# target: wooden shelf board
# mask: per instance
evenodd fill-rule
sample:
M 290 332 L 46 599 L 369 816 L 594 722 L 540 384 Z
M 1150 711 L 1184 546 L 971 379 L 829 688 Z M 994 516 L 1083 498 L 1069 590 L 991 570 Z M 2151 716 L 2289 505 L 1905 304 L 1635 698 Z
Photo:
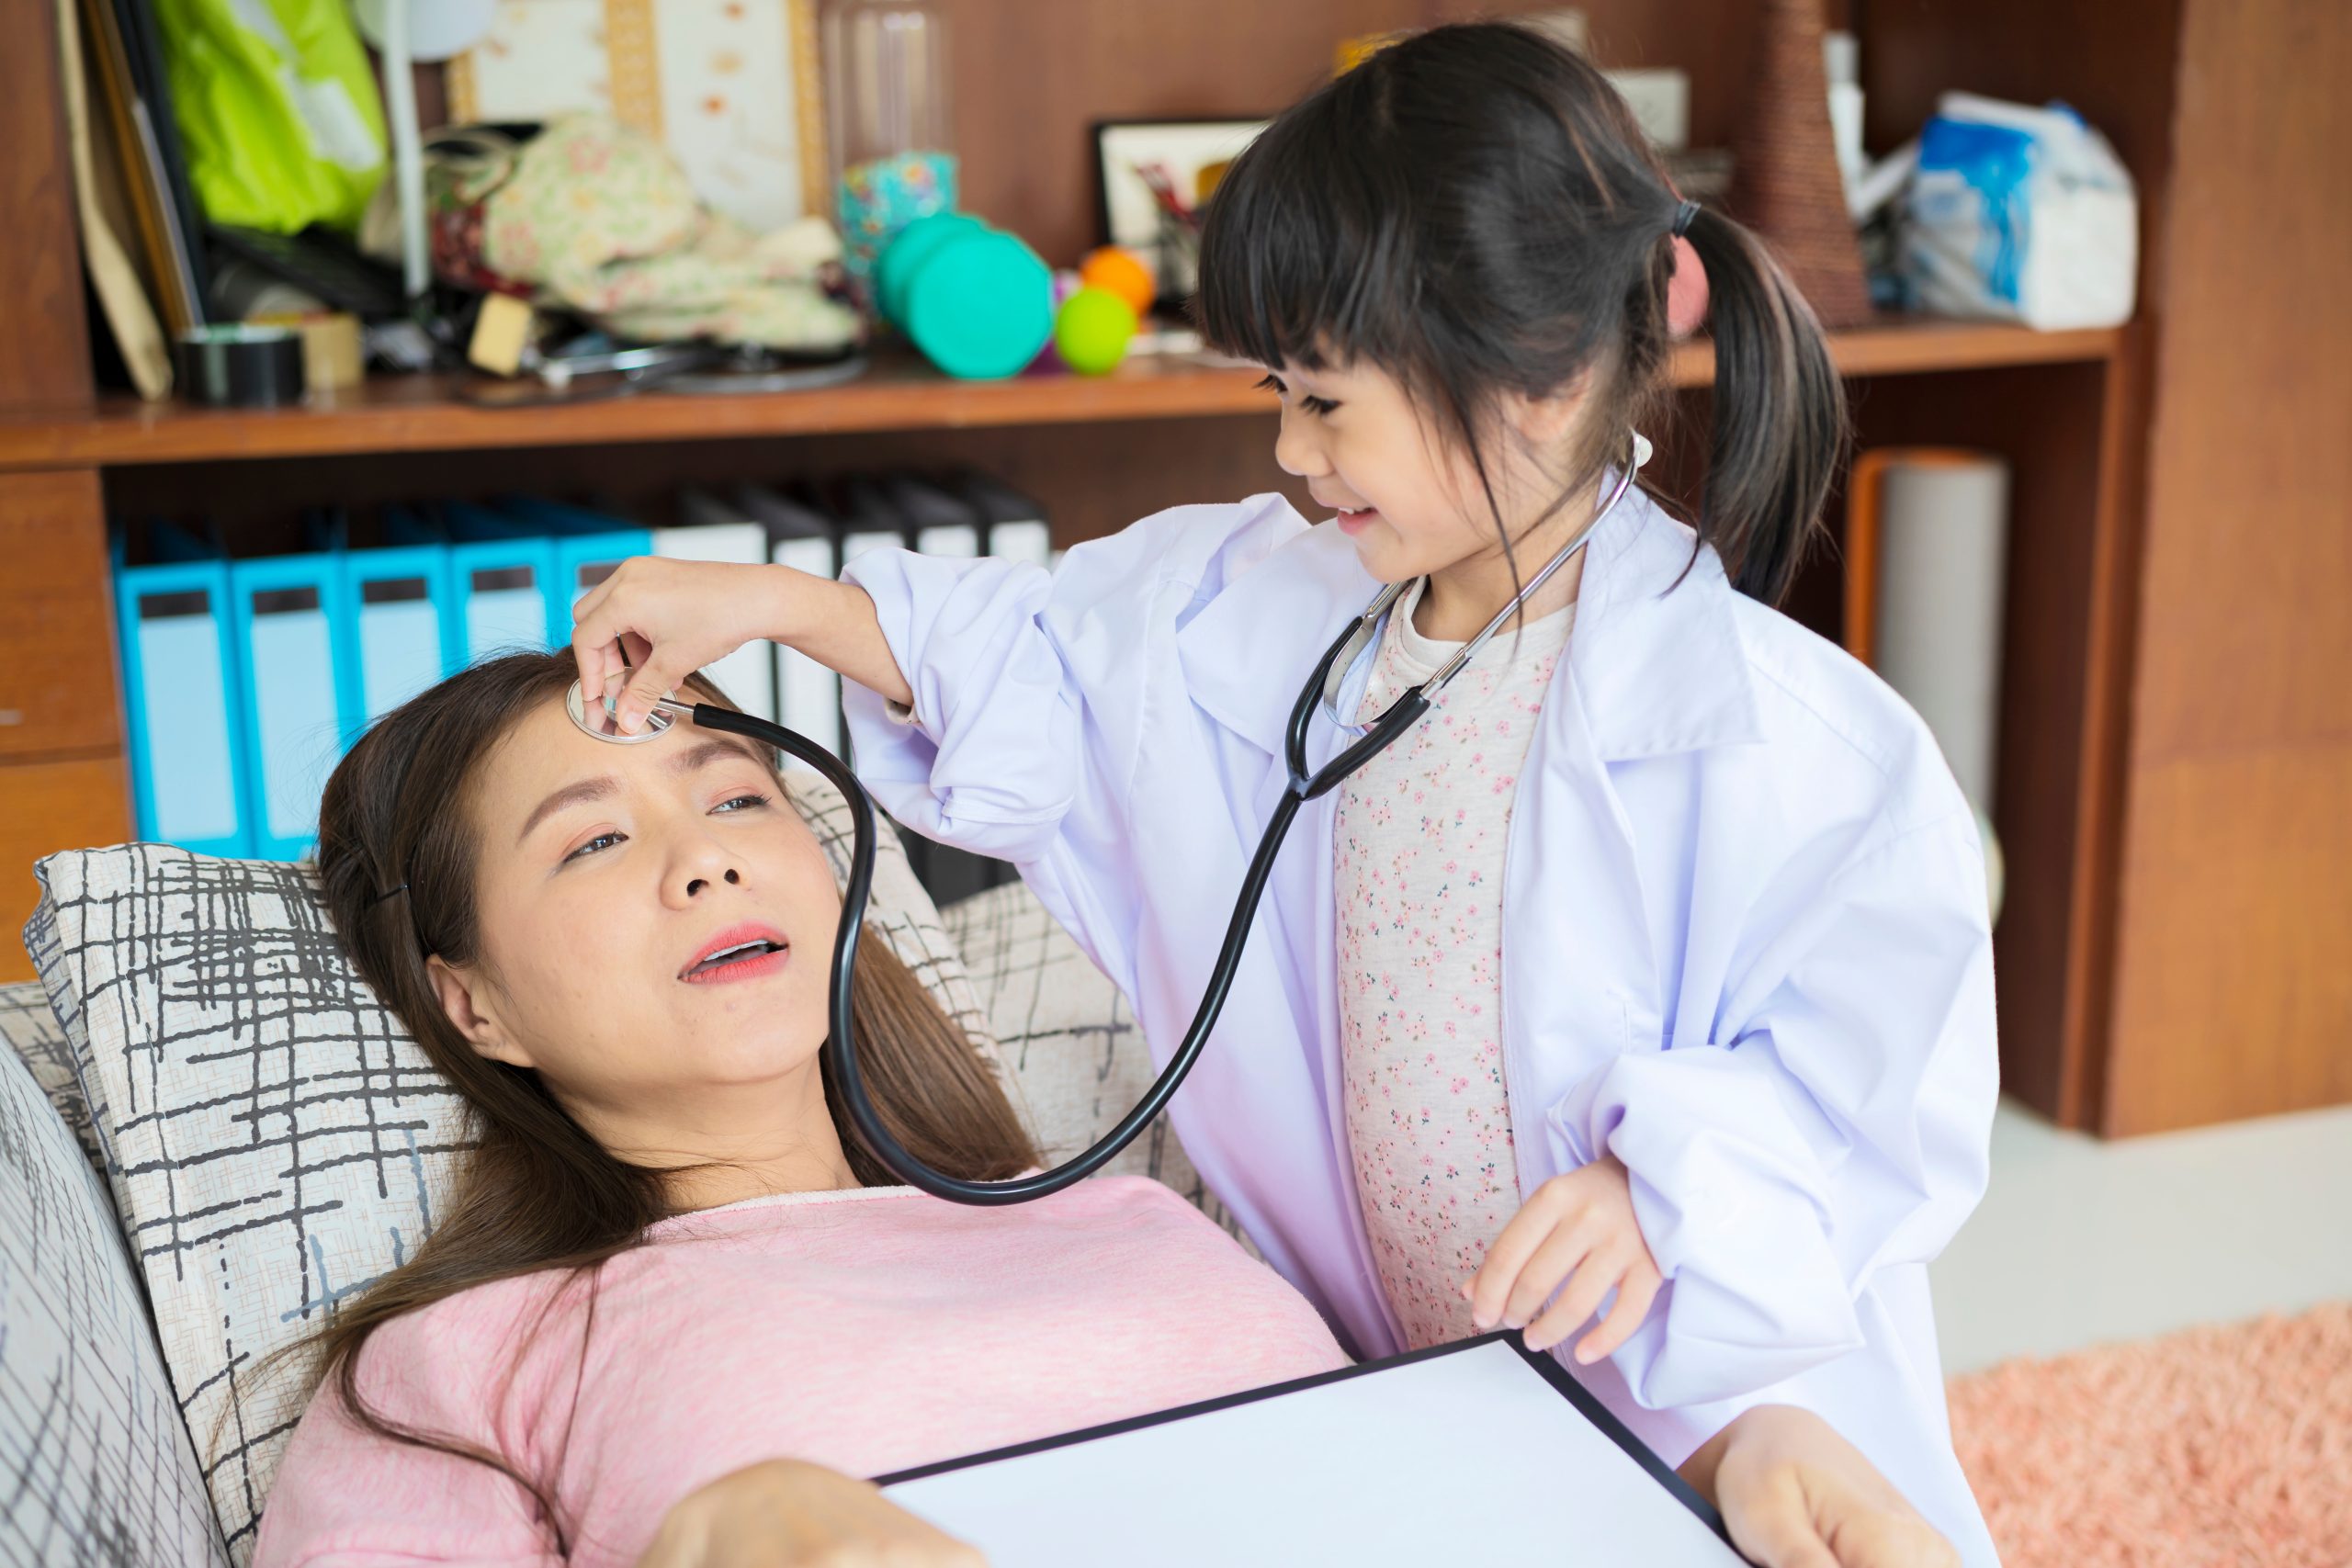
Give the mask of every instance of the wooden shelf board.
M 833 434 L 849 432 L 998 427 L 1252 413 L 1272 406 L 1253 371 L 1179 357 L 1144 357 L 1100 379 L 1043 373 L 989 384 L 950 380 L 909 359 L 885 358 L 860 381 L 823 390 L 730 396 L 650 394 L 556 406 L 483 410 L 455 400 L 453 377 L 377 377 L 352 392 L 319 395 L 300 409 L 239 412 L 111 396 L 85 413 L 0 421 L 0 471 L 399 452 Z M 2109 329 L 2043 333 L 1990 323 L 1893 320 L 1833 336 L 1839 369 L 1856 377 L 2102 360 L 2115 353 L 2120 333 Z M 1713 380 L 1713 348 L 1702 341 L 1678 349 L 1671 373 L 1675 385 L 1694 388 Z
M 1889 316 L 1871 325 L 1831 333 L 1832 354 L 1840 374 L 1848 378 L 1938 373 L 2035 365 L 2104 362 L 2119 353 L 2124 328 L 2084 328 L 2045 332 L 2004 324 Z M 1678 348 L 1671 374 L 1677 387 L 1706 386 L 1713 381 L 1713 359 L 1712 344 L 1702 340 Z

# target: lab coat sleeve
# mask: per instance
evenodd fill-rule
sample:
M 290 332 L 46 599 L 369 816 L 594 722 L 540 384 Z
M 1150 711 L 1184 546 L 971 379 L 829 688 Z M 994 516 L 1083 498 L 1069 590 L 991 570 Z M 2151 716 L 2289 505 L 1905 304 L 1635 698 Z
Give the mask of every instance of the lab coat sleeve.
M 1981 852 L 1971 820 L 1943 819 L 1882 841 L 1844 866 L 1769 941 L 1736 993 L 1761 999 L 1722 1021 L 1726 1042 L 1629 1053 L 1590 1075 L 1549 1112 L 1548 1126 L 1576 1164 L 1606 1148 L 1628 1168 L 1636 1216 L 1668 1288 L 1617 1362 L 1640 1403 L 1657 1409 L 1749 1396 L 1863 1343 L 1856 1301 L 1877 1269 L 1934 1258 L 1982 1196 L 1997 1078 L 1991 942 Z
M 929 838 L 1013 863 L 1050 912 L 1115 983 L 1134 995 L 1133 946 L 1143 892 L 1131 811 L 1144 737 L 1159 715 L 1185 712 L 1168 687 L 1179 679 L 1178 633 L 1183 618 L 1305 525 L 1277 495 L 1236 504 L 1178 507 L 1072 549 L 1056 573 L 997 558 L 957 560 L 886 549 L 865 553 L 843 573 L 873 599 L 881 630 L 914 697 L 910 713 L 851 682 L 843 701 L 859 775 L 895 818 Z
M 893 818 L 930 838 L 1017 863 L 1043 858 L 1080 791 L 1080 701 L 1041 621 L 1053 582 L 1043 569 L 998 558 L 957 559 L 882 549 L 863 556 L 843 573 L 873 598 L 881 629 L 914 696 L 910 716 L 854 683 L 843 690 L 860 777 Z

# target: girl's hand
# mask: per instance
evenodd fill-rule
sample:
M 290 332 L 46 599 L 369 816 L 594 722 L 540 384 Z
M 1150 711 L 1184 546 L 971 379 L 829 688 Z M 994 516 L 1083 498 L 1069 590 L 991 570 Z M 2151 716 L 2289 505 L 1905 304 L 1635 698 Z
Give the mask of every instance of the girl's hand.
M 1762 1568 L 1960 1568 L 1960 1557 L 1874 1467 L 1828 1424 L 1808 1411 L 1790 1406 L 1760 1405 L 1744 1412 L 1680 1466 L 1680 1475 L 1718 1507 L 1737 1549 Z
M 592 705 L 611 689 L 608 682 L 627 669 L 633 671 L 626 690 L 618 694 L 615 717 L 621 734 L 636 734 L 657 701 L 694 673 L 756 638 L 775 635 L 792 573 L 786 568 L 639 557 L 626 561 L 576 605 L 572 644 L 585 701 Z
M 814 1465 L 791 1461 L 772 1461 L 734 1472 L 685 1496 L 671 1508 L 636 1568 L 988 1568 L 983 1555 L 888 1502 L 873 1484 Z
M 861 588 L 783 567 L 635 558 L 626 562 L 578 604 L 572 643 L 584 693 L 592 703 L 626 667 L 633 671 L 614 713 L 620 734 L 635 734 L 657 702 L 696 671 L 757 638 L 779 641 L 893 702 L 911 706 L 914 696 L 878 625 L 873 599 Z
M 1627 1171 L 1613 1156 L 1603 1155 L 1599 1160 L 1541 1185 L 1498 1237 L 1475 1278 L 1463 1287 L 1478 1330 L 1524 1326 L 1527 1348 L 1542 1352 L 1558 1344 L 1591 1317 L 1611 1288 L 1618 1300 L 1605 1319 L 1576 1347 L 1575 1359 L 1586 1365 L 1613 1352 L 1638 1328 L 1664 1281 L 1643 1236 L 1631 1201 Z M 1573 1280 L 1548 1311 L 1540 1310 L 1555 1291 Z

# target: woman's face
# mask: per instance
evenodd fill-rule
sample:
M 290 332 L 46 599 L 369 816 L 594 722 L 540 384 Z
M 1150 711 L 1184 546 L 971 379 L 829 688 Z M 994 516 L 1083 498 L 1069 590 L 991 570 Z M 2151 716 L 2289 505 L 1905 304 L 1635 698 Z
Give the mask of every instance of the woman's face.
M 435 979 L 451 1019 L 482 1054 L 538 1071 L 560 1102 L 590 1126 L 691 1119 L 710 1096 L 808 1077 L 826 1031 L 831 951 L 841 906 L 833 877 L 817 841 L 749 741 L 681 725 L 652 742 L 619 747 L 586 737 L 571 724 L 560 695 L 537 705 L 485 759 L 468 806 L 476 843 L 480 941 L 476 962 L 459 968 L 434 960 Z

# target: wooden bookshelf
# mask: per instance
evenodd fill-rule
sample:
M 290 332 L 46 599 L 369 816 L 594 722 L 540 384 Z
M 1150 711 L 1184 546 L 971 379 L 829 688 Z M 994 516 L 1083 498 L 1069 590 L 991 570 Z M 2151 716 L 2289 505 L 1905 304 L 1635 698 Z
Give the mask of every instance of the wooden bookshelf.
M 1912 0 L 1829 8 L 1859 31 L 1871 148 L 1899 146 L 1954 86 L 2024 103 L 2064 98 L 2109 138 L 2133 174 L 2142 209 L 2141 321 L 2123 332 L 2041 333 L 1982 324 L 1889 321 L 1836 337 L 1859 445 L 1970 446 L 2008 459 L 2013 498 L 1995 823 L 2008 858 L 2008 897 L 1997 935 L 2003 1088 L 2069 1125 L 2124 1133 L 2352 1100 L 2352 901 L 2341 804 L 2352 792 L 2352 622 L 2333 610 L 2346 556 L 2344 363 L 2352 314 L 2330 261 L 2344 253 L 2346 207 L 2316 198 L 2312 173 L 2346 141 L 2346 8 L 2329 0 Z M 985 468 L 1040 498 L 1065 545 L 1114 529 L 1163 504 L 1305 488 L 1272 460 L 1267 399 L 1246 370 L 1148 358 L 1100 381 L 1048 377 L 970 386 L 891 360 L 854 385 L 808 394 L 704 398 L 658 394 L 546 410 L 477 410 L 445 378 L 379 378 L 356 395 L 259 414 L 96 396 L 51 6 L 30 5 L 0 57 L 0 928 L 14 929 L 32 903 L 31 856 L 130 833 L 107 561 L 108 516 L 201 519 L 246 553 L 295 547 L 303 508 L 525 491 L 605 499 L 653 516 L 684 487 L 812 481 L 901 466 Z M 1532 12 L 1555 0 L 1196 0 L 1177 7 L 1145 0 L 961 0 L 952 86 L 966 203 L 1066 265 L 1095 240 L 1092 123 L 1177 113 L 1252 119 L 1290 100 L 1329 70 L 1334 40 L 1470 14 Z M 1596 47 L 1609 62 L 1686 70 L 1692 147 L 1730 144 L 1751 69 L 1753 0 L 1589 0 Z M 1703 468 L 1712 357 L 1698 344 L 1681 352 L 1654 477 L 1687 500 Z M 1842 557 L 1817 551 L 1789 608 L 1825 636 L 1838 635 Z M 0 980 L 29 972 L 16 943 L 0 942 Z M 442 78 L 427 66 L 417 85 L 431 120 Z
M 88 412 L 0 421 L 0 470 L 459 450 L 802 436 L 881 431 L 971 429 L 1225 415 L 1260 412 L 1271 406 L 1257 372 L 1186 356 L 1137 357 L 1103 378 L 1041 373 L 988 384 L 951 380 L 906 357 L 885 356 L 861 379 L 834 388 L 797 392 L 704 396 L 659 392 L 548 406 L 489 410 L 461 401 L 454 376 L 378 377 L 350 393 L 320 395 L 300 408 L 267 411 L 220 410 L 176 401 L 148 405 L 125 395 L 103 399 Z M 1837 336 L 1833 352 L 1846 375 L 1870 377 L 2108 360 L 2120 339 L 2117 330 L 2042 333 L 1999 324 L 1894 319 Z M 1672 378 L 1681 387 L 1705 387 L 1713 378 L 1713 350 L 1702 341 L 1678 350 Z

